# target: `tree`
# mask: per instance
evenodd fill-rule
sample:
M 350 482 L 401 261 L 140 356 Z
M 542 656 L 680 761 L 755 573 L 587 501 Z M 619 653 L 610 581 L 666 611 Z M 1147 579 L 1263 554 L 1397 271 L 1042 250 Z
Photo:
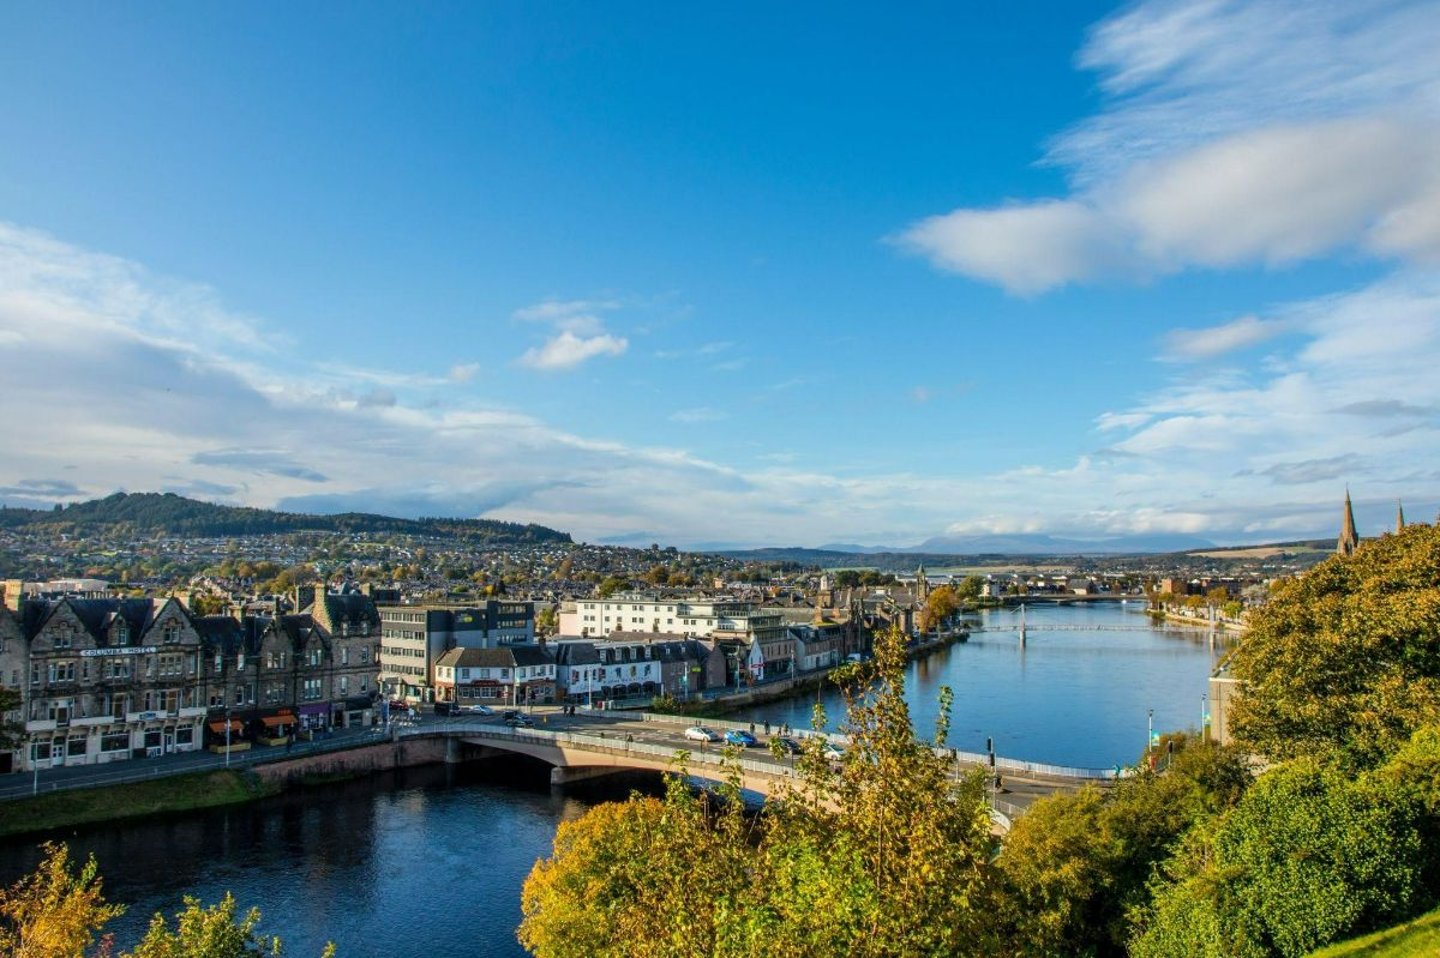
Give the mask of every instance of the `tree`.
M 1279 585 L 1269 603 L 1252 614 L 1248 634 L 1229 660 L 1231 673 L 1246 684 L 1231 713 L 1235 740 L 1275 761 L 1339 748 L 1361 763 L 1372 763 L 1402 745 L 1417 728 L 1440 721 L 1440 588 L 1440 527 L 1413 525 L 1396 534 L 1367 542 L 1350 557 L 1332 557 L 1302 576 Z
M 612 575 L 604 578 L 598 585 L 597 592 L 599 598 L 607 598 L 617 592 L 630 588 L 630 582 L 628 579 Z
M 279 956 L 283 953 L 280 938 L 261 934 L 256 931 L 261 917 L 259 909 L 252 908 L 241 918 L 237 919 L 237 906 L 234 897 L 227 893 L 218 904 L 207 908 L 195 897 L 184 897 L 184 909 L 175 915 L 175 928 L 171 929 L 163 915 L 157 913 L 153 918 L 145 936 L 135 950 L 123 958 L 249 958 L 253 956 Z M 322 958 L 333 958 L 334 944 L 327 944 Z
M 956 589 L 957 596 L 963 600 L 972 601 L 980 597 L 985 582 L 984 578 L 978 575 L 970 575 L 961 581 Z
M 559 829 L 553 857 L 538 864 L 525 883 L 520 940 L 540 958 L 579 956 L 828 956 L 988 955 L 984 901 L 987 863 L 992 851 L 980 777 L 955 778 L 955 767 L 929 743 L 916 740 L 903 697 L 904 636 L 895 630 L 876 638 L 874 661 L 845 671 L 849 749 L 838 771 L 820 755 L 820 738 L 808 738 L 799 782 L 783 791 L 756 816 L 747 816 L 740 805 L 738 772 L 730 775 L 717 803 L 691 793 L 681 775 L 670 776 L 664 801 L 636 797 L 621 805 L 602 805 Z M 935 741 L 943 741 L 948 720 L 947 694 Z
M 1251 780 L 1239 751 L 1177 735 L 1173 757 L 1163 775 L 1144 773 L 1118 781 L 1106 794 L 1092 787 L 1073 794 L 1059 794 L 1036 802 L 1012 827 L 999 860 L 1001 936 L 1021 954 L 1038 956 L 1123 955 L 1131 930 L 1130 915 L 1148 900 L 1148 885 L 1155 867 L 1168 857 L 1173 846 L 1192 826 L 1237 803 Z
M 8 889 L 0 890 L 0 953 L 15 958 L 80 958 L 93 943 L 104 924 L 124 911 L 123 906 L 106 904 L 97 865 L 92 855 L 77 873 L 71 870 L 67 845 L 47 843 L 43 847 L 45 856 L 37 870 Z
M 946 585 L 931 590 L 921 610 L 920 627 L 922 632 L 928 632 L 940 627 L 959 610 L 960 604 L 953 587 Z
M 538 634 L 547 636 L 553 634 L 557 627 L 557 619 L 556 608 L 552 605 L 545 605 L 538 610 L 535 617 L 535 629 Z
M 1169 958 L 1173 956 L 1279 956 L 1298 958 L 1329 942 L 1393 922 L 1409 913 L 1419 895 L 1424 856 L 1416 805 L 1383 781 L 1305 759 L 1278 767 L 1261 776 L 1232 810 L 1191 830 L 1155 888 L 1153 904 L 1142 911 L 1130 953 L 1137 958 Z

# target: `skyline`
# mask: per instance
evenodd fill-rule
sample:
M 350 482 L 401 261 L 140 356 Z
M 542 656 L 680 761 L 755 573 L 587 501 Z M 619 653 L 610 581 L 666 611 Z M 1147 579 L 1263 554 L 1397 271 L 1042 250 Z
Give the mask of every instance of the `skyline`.
M 622 18 L 588 6 L 356 8 L 10 6 L 0 21 L 0 341 L 8 358 L 0 503 L 37 506 L 142 490 L 297 511 L 476 516 L 546 524 L 586 541 L 688 545 L 915 545 L 934 536 L 1036 533 L 1085 539 L 1176 532 L 1227 544 L 1333 535 L 1348 482 L 1363 536 L 1392 525 L 1396 499 L 1422 521 L 1440 508 L 1440 381 L 1440 65 L 1440 9 L 1428 3 L 1299 3 L 1274 0 L 956 11 L 946 6 L 692 10 L 645 4 Z

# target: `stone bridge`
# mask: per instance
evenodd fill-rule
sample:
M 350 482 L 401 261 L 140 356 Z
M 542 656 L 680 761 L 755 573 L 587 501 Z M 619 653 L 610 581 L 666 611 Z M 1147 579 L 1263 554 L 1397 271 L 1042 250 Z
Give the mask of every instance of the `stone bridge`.
M 793 757 L 778 758 L 762 748 L 745 750 L 727 760 L 721 745 L 683 740 L 682 726 L 664 727 L 671 718 L 650 716 L 646 722 L 624 722 L 601 729 L 572 730 L 518 729 L 461 720 L 395 728 L 396 739 L 441 738 L 446 742 L 446 761 L 462 761 L 462 748 L 468 747 L 477 756 L 520 753 L 551 765 L 551 784 L 562 785 L 626 771 L 673 772 L 678 752 L 688 752 L 687 773 L 698 778 L 720 780 L 730 767 L 739 771 L 741 788 L 766 797 L 775 794 L 782 784 L 798 780 Z M 1104 782 L 1114 776 L 1110 770 L 1071 769 L 998 758 L 994 767 L 1002 772 L 1006 789 L 990 797 L 991 812 L 997 833 L 1007 832 L 1011 821 L 1035 799 L 1055 792 L 1075 790 L 1087 782 Z M 948 752 L 957 762 L 957 775 L 963 768 L 987 765 L 988 756 Z M 731 723 L 706 722 L 719 728 Z

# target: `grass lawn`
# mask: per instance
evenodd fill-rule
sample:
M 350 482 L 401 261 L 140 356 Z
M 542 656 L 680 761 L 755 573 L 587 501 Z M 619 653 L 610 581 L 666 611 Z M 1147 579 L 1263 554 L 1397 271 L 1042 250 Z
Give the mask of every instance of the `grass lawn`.
M 0 837 L 37 832 L 91 822 L 106 821 L 241 803 L 278 792 L 280 787 L 266 784 L 251 774 L 237 770 L 207 772 L 107 787 L 55 793 L 0 804 Z
M 1423 958 L 1432 958 L 1440 953 L 1440 908 L 1404 924 L 1359 938 L 1336 944 L 1312 953 L 1311 958 Z

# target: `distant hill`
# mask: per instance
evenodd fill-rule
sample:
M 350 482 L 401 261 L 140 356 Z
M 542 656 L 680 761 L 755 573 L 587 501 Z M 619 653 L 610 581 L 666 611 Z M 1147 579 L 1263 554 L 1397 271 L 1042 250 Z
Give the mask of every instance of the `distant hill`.
M 116 531 L 198 537 L 257 535 L 310 531 L 344 533 L 387 533 L 444 537 L 495 544 L 548 542 L 570 543 L 571 535 L 542 526 L 483 519 L 426 518 L 412 520 L 362 513 L 312 515 L 219 505 L 195 500 L 170 493 L 117 493 L 107 497 L 51 510 L 0 508 L 0 527 L 21 530 L 81 533 Z
M 785 561 L 818 568 L 872 568 L 887 572 L 908 572 L 923 564 L 932 569 L 959 566 L 1034 566 L 1063 560 L 1078 567 L 1102 569 L 1130 564 L 1138 556 L 1178 568 L 1199 567 L 1219 561 L 1233 563 L 1264 559 L 1291 558 L 1307 566 L 1333 552 L 1333 540 L 1310 540 L 1246 546 L 1220 547 L 1207 544 L 1195 547 L 1196 538 L 1181 536 L 1163 536 L 1110 540 L 1099 549 L 1094 542 L 1037 536 L 985 536 L 962 541 L 949 540 L 951 545 L 969 546 L 962 551 L 878 550 L 850 551 L 831 548 L 812 549 L 799 547 L 715 551 L 721 555 L 743 561 L 770 563 Z M 1172 544 L 1181 548 L 1167 549 L 1158 547 Z M 944 540 L 929 540 L 943 545 Z M 1039 548 L 1048 543 L 1050 550 Z

